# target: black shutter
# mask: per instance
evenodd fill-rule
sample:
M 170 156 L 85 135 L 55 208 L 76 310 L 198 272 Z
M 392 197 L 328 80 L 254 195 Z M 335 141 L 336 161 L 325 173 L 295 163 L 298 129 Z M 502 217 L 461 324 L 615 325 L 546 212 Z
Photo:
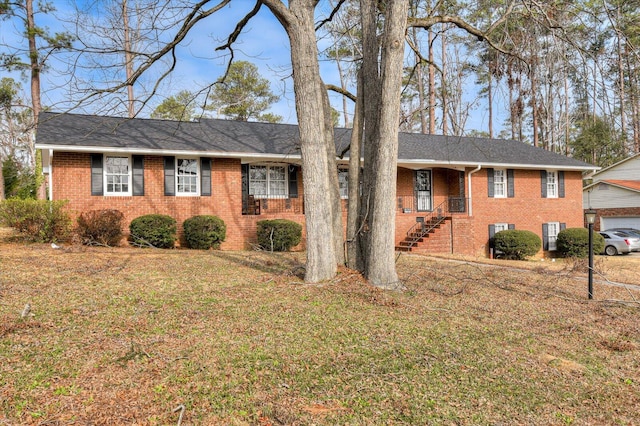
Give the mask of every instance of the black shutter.
M 488 197 L 492 198 L 493 196 L 494 198 L 494 169 L 492 168 L 487 168 L 488 188 Z
M 507 169 L 507 196 L 510 198 L 514 198 L 515 194 L 514 187 L 514 170 L 512 169 Z
M 560 223 L 560 231 L 561 231 L 566 229 L 566 223 Z
M 515 230 L 516 228 L 515 229 L 515 224 L 508 224 L 508 229 L 511 230 Z
M 495 235 L 495 226 L 494 224 L 490 224 L 489 227 L 489 247 L 492 248 L 494 247 L 494 243 L 493 239 Z
M 543 223 L 542 225 L 543 243 L 543 250 L 548 251 L 549 249 L 549 242 L 548 225 L 547 223 Z
M 565 197 L 565 184 L 564 171 L 558 171 L 558 195 L 561 199 Z
M 249 164 L 241 164 L 241 180 L 242 202 L 242 210 L 243 214 L 249 214 Z
M 201 158 L 201 186 L 200 191 L 202 196 L 211 196 L 212 194 L 211 163 L 212 163 L 210 158 Z
M 91 196 L 102 196 L 104 192 L 103 187 L 103 154 L 91 154 Z
M 547 195 L 547 172 L 546 170 L 542 170 L 540 171 L 541 179 L 541 197 L 546 199 Z
M 132 174 L 133 190 L 132 192 L 133 196 L 144 196 L 144 156 L 140 155 L 132 155 Z
M 288 182 L 289 194 L 289 198 L 298 198 L 298 188 L 297 175 L 298 167 L 294 165 L 288 165 Z
M 175 196 L 175 157 L 171 156 L 165 156 L 164 159 L 164 196 Z

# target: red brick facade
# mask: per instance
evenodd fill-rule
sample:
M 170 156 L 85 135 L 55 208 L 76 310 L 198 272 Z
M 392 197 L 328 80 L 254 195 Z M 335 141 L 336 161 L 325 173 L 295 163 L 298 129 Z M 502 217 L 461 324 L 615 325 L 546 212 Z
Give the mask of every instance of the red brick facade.
M 144 196 L 91 196 L 91 162 L 89 153 L 56 152 L 52 159 L 52 195 L 54 200 L 69 200 L 69 209 L 75 215 L 88 210 L 112 208 L 124 212 L 127 222 L 140 215 L 152 213 L 168 214 L 176 219 L 180 227 L 184 220 L 195 215 L 208 214 L 219 216 L 227 226 L 227 238 L 220 248 L 224 250 L 238 250 L 250 248 L 256 240 L 256 222 L 268 218 L 287 218 L 304 225 L 302 176 L 297 176 L 299 198 L 284 200 L 269 200 L 260 207 L 260 215 L 242 215 L 242 176 L 240 159 L 213 159 L 211 166 L 212 196 L 164 196 L 163 156 L 144 156 Z M 464 171 L 436 168 L 431 171 L 431 207 L 446 206 L 449 197 L 471 198 L 471 217 L 468 203 L 461 212 L 452 215 L 452 220 L 444 224 L 428 245 L 424 245 L 420 250 L 428 252 L 442 252 L 484 256 L 488 254 L 489 224 L 502 223 L 514 224 L 517 229 L 526 229 L 541 235 L 543 222 L 563 222 L 568 227 L 583 227 L 582 190 L 582 172 L 564 172 L 565 198 L 542 198 L 540 170 L 515 170 L 513 178 L 515 194 L 513 198 L 488 198 L 488 176 L 485 168 L 471 174 L 472 183 L 470 195 L 468 181 L 471 167 Z M 404 238 L 408 229 L 416 223 L 416 218 L 430 213 L 417 212 L 414 203 L 414 170 L 400 168 L 398 172 L 397 198 L 396 243 Z M 268 212 L 273 209 L 277 210 L 276 215 Z

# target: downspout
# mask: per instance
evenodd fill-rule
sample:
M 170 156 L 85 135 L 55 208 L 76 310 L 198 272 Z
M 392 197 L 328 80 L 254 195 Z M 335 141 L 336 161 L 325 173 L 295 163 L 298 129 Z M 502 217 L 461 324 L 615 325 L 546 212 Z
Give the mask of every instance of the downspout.
M 53 172 L 52 163 L 53 153 L 53 149 L 49 149 L 48 167 L 49 171 L 48 176 L 49 182 L 48 189 L 49 201 L 53 201 Z
M 482 166 L 479 164 L 476 168 L 468 173 L 468 185 L 469 203 L 469 207 L 468 212 L 469 210 L 469 216 L 472 216 L 473 212 L 472 211 L 472 199 L 473 201 L 472 192 L 472 184 L 471 175 L 481 170 Z

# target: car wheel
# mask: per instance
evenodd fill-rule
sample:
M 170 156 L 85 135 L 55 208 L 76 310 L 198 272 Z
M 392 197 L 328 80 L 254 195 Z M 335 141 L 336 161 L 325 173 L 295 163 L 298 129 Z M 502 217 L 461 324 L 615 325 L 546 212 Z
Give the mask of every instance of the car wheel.
M 618 253 L 617 249 L 613 246 L 607 246 L 605 249 L 605 253 L 609 256 L 613 256 L 617 254 Z

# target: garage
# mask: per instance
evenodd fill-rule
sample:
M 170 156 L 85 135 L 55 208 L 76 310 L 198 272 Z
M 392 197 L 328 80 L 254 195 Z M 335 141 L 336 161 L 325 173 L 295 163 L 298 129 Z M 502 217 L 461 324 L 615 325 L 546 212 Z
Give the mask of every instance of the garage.
M 640 216 L 630 216 L 628 217 L 601 217 L 601 227 L 600 229 L 604 230 L 614 228 L 627 228 L 640 229 Z

